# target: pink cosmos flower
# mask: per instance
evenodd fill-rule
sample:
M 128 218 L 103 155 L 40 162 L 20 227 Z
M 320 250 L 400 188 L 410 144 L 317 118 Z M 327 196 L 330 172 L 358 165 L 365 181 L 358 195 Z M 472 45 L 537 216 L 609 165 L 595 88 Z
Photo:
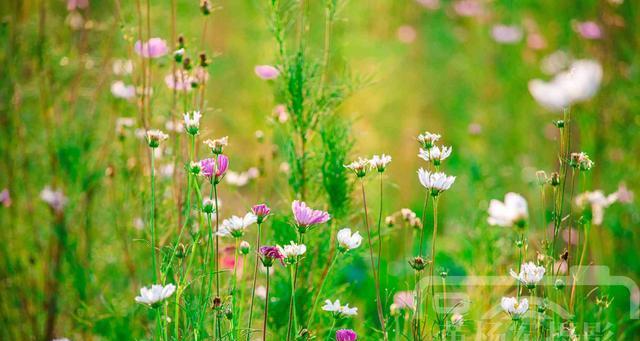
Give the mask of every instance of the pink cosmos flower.
M 357 340 L 357 335 L 354 330 L 348 329 L 341 329 L 336 331 L 336 341 L 353 341 Z
M 584 22 L 576 22 L 574 25 L 574 30 L 584 38 L 591 40 L 602 39 L 602 31 L 599 25 L 592 21 L 586 21 Z
M 201 174 L 207 178 L 214 181 L 216 184 L 220 182 L 228 168 L 229 160 L 227 156 L 223 154 L 219 154 L 216 158 L 210 158 L 204 159 L 200 161 Z
M 67 3 L 67 9 L 68 11 L 72 11 L 78 9 L 83 9 L 88 8 L 89 4 L 89 0 L 68 0 Z
M 141 41 L 137 41 L 134 46 L 134 49 L 137 54 L 145 58 L 158 58 L 163 56 L 168 53 L 168 49 L 166 41 L 160 38 L 152 38 L 147 42 L 142 43 Z
M 495 41 L 502 44 L 513 44 L 518 42 L 522 39 L 523 33 L 520 27 L 507 25 L 498 24 L 493 26 L 492 31 L 492 36 Z
M 393 300 L 394 298 L 394 303 L 398 309 L 408 309 L 412 310 L 415 309 L 414 293 L 410 291 L 400 291 L 395 294 Z
M 265 267 L 269 267 L 273 265 L 273 261 L 277 259 L 281 261 L 281 264 L 284 256 L 276 246 L 263 246 L 259 248 L 259 253 L 261 256 L 261 261 Z
M 5 207 L 10 207 L 12 202 L 9 190 L 6 188 L 1 192 L 0 193 L 0 203 Z
M 397 36 L 400 42 L 407 44 L 409 44 L 415 41 L 417 35 L 416 31 L 412 26 L 408 25 L 404 25 L 399 27 L 397 32 Z
M 276 67 L 269 65 L 257 65 L 254 69 L 256 75 L 260 78 L 264 80 L 271 80 L 275 79 L 279 76 L 280 72 Z
M 265 204 L 257 204 L 252 207 L 252 213 L 257 217 L 257 221 L 258 223 L 262 223 L 267 217 L 270 213 L 270 208 Z
M 467 17 L 475 17 L 480 15 L 483 11 L 482 6 L 479 1 L 473 0 L 461 0 L 455 2 L 454 7 L 455 12 L 460 16 Z
M 296 200 L 292 204 L 292 209 L 296 223 L 300 232 L 303 233 L 310 227 L 314 225 L 321 224 L 327 222 L 331 218 L 328 212 L 320 210 L 315 210 L 307 206 L 306 203 Z

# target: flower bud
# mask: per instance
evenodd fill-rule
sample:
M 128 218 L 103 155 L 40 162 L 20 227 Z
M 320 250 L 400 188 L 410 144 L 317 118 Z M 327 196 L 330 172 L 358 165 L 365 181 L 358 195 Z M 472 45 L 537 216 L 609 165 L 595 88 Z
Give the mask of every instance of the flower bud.
M 385 223 L 387 226 L 388 227 L 393 227 L 395 224 L 395 217 L 393 216 L 387 216 L 385 219 Z
M 554 287 L 558 290 L 562 290 L 565 286 L 565 282 L 561 279 L 556 279 L 555 284 L 554 282 Z
M 205 53 L 203 52 L 199 54 L 200 65 L 201 67 L 206 68 L 209 64 L 209 62 Z
M 185 244 L 179 243 L 176 249 L 176 257 L 180 259 L 184 258 L 186 255 L 186 249 L 184 245 Z
M 561 129 L 565 127 L 565 123 L 564 120 L 555 120 L 557 121 L 553 121 L 553 123 L 557 128 Z
M 212 10 L 212 6 L 210 1 L 208 0 L 201 0 L 200 4 L 200 8 L 202 12 L 204 15 L 208 15 L 210 14 Z
M 226 318 L 229 320 L 232 320 L 233 318 L 233 311 L 231 309 L 227 308 L 224 313 Z
M 428 263 L 429 262 L 423 259 L 423 258 L 418 256 L 413 259 L 409 261 L 410 266 L 417 271 L 421 271 L 425 268 Z
M 215 297 L 212 302 L 212 309 L 216 310 L 220 309 L 222 305 L 222 301 L 220 297 Z
M 549 179 L 551 186 L 556 187 L 559 185 L 560 185 L 560 174 L 557 172 L 553 172 L 550 177 Z
M 191 59 L 189 57 L 185 57 L 183 60 L 183 68 L 186 70 L 191 70 L 192 66 L 191 63 Z
M 185 51 L 184 48 L 180 48 L 174 52 L 174 60 L 178 63 L 182 63 L 183 61 Z
M 203 201 L 203 205 L 202 209 L 204 213 L 211 214 L 215 211 L 214 204 L 215 204 L 213 200 L 209 198 L 205 198 Z
M 239 249 L 241 254 L 246 255 L 249 253 L 250 249 L 250 244 L 246 241 L 242 241 L 240 244 Z
M 199 163 L 197 162 L 191 162 L 189 166 L 189 172 L 193 174 L 194 175 L 199 175 L 201 171 L 201 168 Z

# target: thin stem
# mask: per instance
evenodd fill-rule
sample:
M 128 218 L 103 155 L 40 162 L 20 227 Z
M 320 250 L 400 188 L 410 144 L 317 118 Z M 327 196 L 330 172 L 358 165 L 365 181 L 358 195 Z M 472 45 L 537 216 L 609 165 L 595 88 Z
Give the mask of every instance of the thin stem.
M 338 255 L 335 255 L 333 259 L 330 264 L 330 265 L 326 274 L 323 278 L 320 285 L 318 292 L 315 297 L 311 312 L 311 317 L 309 320 L 309 326 L 311 326 L 311 324 L 315 322 L 314 318 L 316 313 L 317 306 L 319 302 L 321 296 L 327 279 L 328 278 L 330 273 L 338 259 Z
M 250 339 L 251 333 L 252 317 L 254 304 L 255 294 L 256 283 L 259 263 L 259 255 L 256 251 L 255 266 L 254 271 L 250 305 L 247 332 L 247 341 L 251 340 Z M 256 250 L 260 248 L 261 230 L 261 223 L 257 223 L 257 231 L 256 244 L 255 246 Z
M 378 220 L 377 228 L 378 242 L 378 248 L 377 271 L 379 277 L 380 275 L 380 261 L 382 257 L 382 247 L 381 224 L 382 220 L 383 202 L 383 173 L 379 171 L 380 187 L 380 200 Z
M 270 267 L 266 267 L 266 293 L 265 302 L 264 317 L 263 321 L 262 338 L 263 341 L 267 341 L 266 340 L 267 320 L 268 318 L 269 296 L 270 280 Z
M 237 273 L 239 254 L 239 245 L 240 241 L 239 238 L 235 238 L 234 261 L 234 265 L 232 283 L 232 309 L 235 311 L 238 302 L 236 298 L 237 296 Z M 238 325 L 238 316 L 235 314 L 233 314 L 232 325 L 233 323 L 232 331 L 235 339 L 237 339 Z
M 435 262 L 436 240 L 438 228 L 438 196 L 433 196 L 433 227 L 431 247 L 430 277 L 429 278 L 429 286 L 431 290 L 431 296 L 432 304 L 435 304 L 435 293 L 433 279 L 434 276 Z M 439 316 L 437 311 L 434 305 L 434 314 L 439 321 Z M 428 307 L 428 298 L 427 300 L 427 309 Z
M 289 314 L 289 319 L 287 333 L 287 340 L 290 340 L 290 336 L 292 327 L 292 323 L 294 323 L 296 319 L 296 315 L 295 311 L 296 307 L 295 302 L 295 291 L 300 260 L 298 256 L 296 258 L 295 269 L 291 276 L 292 280 L 292 284 L 291 289 L 292 291 L 290 299 Z M 300 233 L 299 235 L 298 244 L 303 244 L 304 234 Z M 297 330 L 297 323 L 295 323 L 296 327 Z
M 335 328 L 337 318 L 334 318 L 331 325 L 329 332 L 327 336 L 327 340 L 331 340 L 332 339 L 333 331 Z
M 220 298 L 220 284 L 219 261 L 219 237 L 218 233 L 219 227 L 219 205 L 218 200 L 217 185 L 216 181 L 213 181 L 214 196 L 215 210 L 216 219 L 215 240 L 215 264 L 216 286 L 216 298 Z M 216 323 L 217 337 L 220 338 L 221 336 L 221 322 L 217 313 L 215 319 Z
M 581 271 L 587 247 L 589 235 L 589 231 L 590 225 L 587 221 L 584 225 L 584 240 L 582 249 L 578 265 L 578 272 L 574 276 L 571 292 L 570 301 L 570 313 L 573 313 L 574 309 L 574 299 L 575 295 L 576 283 L 577 278 Z
M 152 247 L 152 263 L 153 279 L 153 283 L 156 283 L 157 280 L 156 249 L 155 218 L 154 220 L 155 214 L 155 171 L 154 169 L 155 165 L 155 161 L 154 150 L 152 147 L 150 156 L 151 162 L 151 202 L 150 219 L 150 223 L 152 238 L 151 249 Z
M 422 226 L 420 233 L 419 252 L 419 256 L 421 257 L 423 256 L 424 232 L 425 223 L 427 206 L 428 206 L 429 193 L 428 189 L 426 192 L 425 190 L 425 197 L 423 207 L 422 218 L 421 222 Z

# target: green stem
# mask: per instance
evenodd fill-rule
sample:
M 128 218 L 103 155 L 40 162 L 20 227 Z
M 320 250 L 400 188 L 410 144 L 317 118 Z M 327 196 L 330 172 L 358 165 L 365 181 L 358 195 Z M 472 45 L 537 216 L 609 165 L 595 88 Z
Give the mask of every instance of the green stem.
M 266 293 L 265 302 L 264 317 L 263 321 L 262 338 L 263 341 L 266 341 L 266 334 L 267 326 L 268 314 L 269 300 L 270 278 L 270 267 L 266 267 Z
M 259 262 L 259 255 L 256 251 L 254 274 L 253 275 L 253 280 L 250 305 L 246 341 L 249 341 L 251 336 L 252 330 L 251 332 L 252 319 L 254 303 L 257 277 Z M 261 232 L 261 223 L 257 223 L 257 235 L 256 240 L 255 249 L 258 250 L 260 246 Z
M 152 258 L 153 282 L 155 285 L 157 280 L 156 249 L 155 218 L 154 220 L 155 212 L 155 172 L 154 168 L 155 166 L 155 162 L 154 149 L 151 149 L 151 202 L 150 219 L 150 223 L 152 238 L 151 249 L 152 247 Z
M 328 269 L 325 277 L 323 278 L 317 294 L 312 307 L 311 313 L 311 317 L 309 320 L 309 326 L 311 326 L 311 324 L 315 322 L 314 318 L 316 313 L 317 306 L 318 304 L 324 288 L 326 281 L 330 274 L 332 269 L 337 261 L 338 257 L 339 256 L 335 255 Z

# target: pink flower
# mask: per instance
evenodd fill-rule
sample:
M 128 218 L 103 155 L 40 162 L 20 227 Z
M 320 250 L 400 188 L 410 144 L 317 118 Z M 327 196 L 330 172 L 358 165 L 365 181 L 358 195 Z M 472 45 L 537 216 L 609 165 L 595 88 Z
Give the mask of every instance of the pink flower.
M 416 2 L 425 8 L 431 10 L 435 10 L 439 8 L 440 2 L 439 0 L 416 0 Z
M 329 213 L 321 210 L 316 210 L 312 209 L 306 205 L 306 203 L 296 200 L 292 204 L 292 209 L 296 223 L 298 227 L 299 232 L 303 233 L 307 231 L 308 229 L 314 225 L 321 224 L 327 222 L 330 218 Z
M 256 75 L 260 78 L 264 80 L 271 80 L 275 79 L 279 76 L 280 72 L 276 67 L 269 65 L 257 65 L 254 70 Z
M 397 35 L 400 42 L 407 44 L 414 42 L 417 34 L 415 29 L 411 26 L 407 25 L 403 25 L 398 28 Z
M 284 256 L 276 246 L 263 246 L 259 248 L 259 253 L 261 256 L 261 261 L 265 267 L 269 267 L 273 265 L 273 261 L 277 259 L 281 261 L 281 264 Z
M 220 182 L 228 168 L 229 159 L 226 155 L 220 154 L 215 158 L 210 158 L 204 159 L 200 161 L 201 174 L 211 180 L 216 184 Z
M 357 335 L 354 330 L 348 329 L 341 329 L 336 331 L 336 341 L 353 341 L 357 340 Z
M 11 199 L 9 190 L 6 188 L 1 192 L 0 193 L 0 202 L 4 207 L 8 207 L 11 206 L 12 201 Z
M 397 308 L 400 309 L 408 309 L 412 310 L 415 309 L 414 293 L 410 291 L 400 291 L 395 294 L 393 300 L 394 298 L 394 303 Z
M 513 44 L 518 42 L 522 39 L 523 33 L 521 29 L 517 26 L 513 26 L 505 25 L 498 24 L 493 26 L 492 31 L 492 36 L 495 41 L 502 44 Z
M 134 46 L 134 49 L 137 54 L 145 58 L 158 58 L 163 56 L 167 54 L 168 50 L 167 43 L 163 39 L 155 37 L 157 38 L 152 38 L 147 42 L 141 44 L 141 41 L 137 41 Z
M 586 21 L 584 22 L 576 22 L 574 25 L 574 31 L 580 34 L 583 38 L 593 40 L 602 38 L 602 31 L 599 25 L 592 21 Z
M 165 84 L 171 89 L 179 91 L 190 91 L 192 88 L 192 84 L 194 80 L 189 74 L 189 73 L 183 70 L 177 70 L 174 74 L 170 74 L 165 77 Z
M 252 207 L 252 213 L 257 217 L 257 221 L 259 224 L 263 222 L 267 217 L 270 213 L 270 208 L 265 204 L 257 204 Z
M 482 12 L 482 6 L 478 1 L 474 0 L 459 0 L 454 5 L 454 9 L 456 13 L 460 16 L 469 17 L 474 17 L 479 16 Z
M 89 4 L 89 0 L 68 0 L 67 3 L 67 9 L 68 11 L 72 11 L 78 9 L 83 9 L 88 8 Z
M 530 33 L 527 37 L 527 46 L 535 50 L 544 49 L 547 45 L 546 41 L 543 36 L 538 33 Z

